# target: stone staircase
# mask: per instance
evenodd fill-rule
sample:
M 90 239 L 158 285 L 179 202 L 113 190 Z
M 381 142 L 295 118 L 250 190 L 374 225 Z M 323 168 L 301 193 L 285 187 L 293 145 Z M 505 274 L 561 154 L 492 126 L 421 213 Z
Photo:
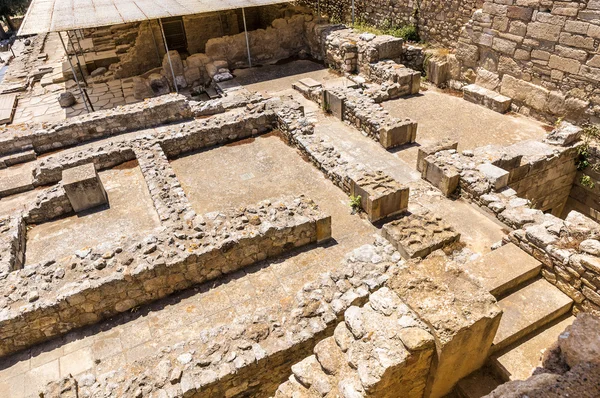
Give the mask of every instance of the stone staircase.
M 488 367 L 474 373 L 458 383 L 456 390 L 457 396 L 469 398 L 478 398 L 492 391 L 497 385 L 507 381 L 527 378 L 539 364 L 544 350 L 548 348 L 556 341 L 558 336 L 575 318 L 569 314 L 573 301 L 556 287 L 540 277 L 541 263 L 511 243 L 484 256 L 478 260 L 464 265 L 465 271 L 480 282 L 498 300 L 498 304 L 503 311 L 501 321 L 492 346 L 492 355 L 488 362 Z

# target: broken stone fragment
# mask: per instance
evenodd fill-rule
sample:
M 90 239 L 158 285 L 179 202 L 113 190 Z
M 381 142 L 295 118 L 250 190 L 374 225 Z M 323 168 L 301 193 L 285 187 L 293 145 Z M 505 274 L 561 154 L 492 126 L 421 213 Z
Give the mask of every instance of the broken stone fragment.
M 72 92 L 68 91 L 59 94 L 58 99 L 57 99 L 60 106 L 64 108 L 70 107 L 74 105 L 76 103 L 76 99 Z

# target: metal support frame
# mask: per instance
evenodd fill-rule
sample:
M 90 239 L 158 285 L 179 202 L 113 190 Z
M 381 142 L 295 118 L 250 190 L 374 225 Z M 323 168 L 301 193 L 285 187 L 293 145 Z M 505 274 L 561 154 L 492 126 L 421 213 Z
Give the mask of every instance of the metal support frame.
M 352 0 L 351 6 L 352 8 L 352 23 L 354 26 L 355 22 L 355 0 Z
M 166 38 L 162 24 L 162 19 L 159 19 L 159 26 L 161 30 L 162 35 L 166 51 L 170 67 L 172 73 L 173 81 L 174 86 L 177 94 L 179 94 L 179 92 L 173 67 Z
M 251 68 L 252 66 L 251 54 L 250 50 L 249 35 L 248 35 L 246 19 L 245 14 L 245 10 L 246 9 L 242 8 L 242 13 L 244 26 L 246 41 L 247 47 L 247 51 L 249 67 Z
M 77 48 L 76 50 L 75 45 L 71 38 L 71 36 L 67 30 L 67 36 L 70 44 L 74 52 L 76 58 L 76 62 L 79 70 L 81 74 L 82 79 L 85 85 L 87 85 L 87 82 L 85 77 L 83 71 L 78 55 Z
M 86 99 L 87 97 L 82 88 L 79 82 L 76 72 L 69 55 L 68 50 L 66 46 L 63 38 L 61 32 L 57 32 L 61 41 L 63 48 L 64 49 L 67 56 L 67 59 L 69 64 L 75 80 L 80 92 L 83 101 L 85 106 L 88 113 L 91 113 Z

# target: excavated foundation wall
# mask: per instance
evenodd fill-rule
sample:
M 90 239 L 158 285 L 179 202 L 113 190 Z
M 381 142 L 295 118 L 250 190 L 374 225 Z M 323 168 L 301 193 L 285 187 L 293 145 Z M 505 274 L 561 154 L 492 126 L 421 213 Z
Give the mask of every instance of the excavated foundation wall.
M 598 123 L 600 119 L 600 56 L 598 50 L 600 43 L 600 4 L 597 0 L 579 1 L 515 1 L 489 0 L 484 2 L 482 9 L 475 12 L 460 36 L 455 59 L 450 69 L 454 79 L 475 83 L 486 88 L 497 91 L 513 99 L 513 110 L 524 114 L 551 121 L 561 117 L 577 122 L 590 121 Z
M 369 1 L 363 0 L 355 0 L 356 21 L 383 28 L 416 25 L 422 40 L 434 44 L 454 48 L 458 39 L 462 26 L 467 23 L 476 9 L 481 7 L 482 0 L 382 0 Z M 299 2 L 308 6 L 315 10 L 332 17 L 336 21 L 351 22 L 351 0 L 303 0 Z

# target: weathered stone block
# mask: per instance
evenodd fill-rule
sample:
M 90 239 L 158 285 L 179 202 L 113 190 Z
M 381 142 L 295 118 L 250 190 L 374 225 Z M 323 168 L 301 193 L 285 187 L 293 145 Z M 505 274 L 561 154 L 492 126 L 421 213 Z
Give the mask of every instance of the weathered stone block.
M 417 161 L 417 171 L 422 172 L 425 168 L 425 158 L 429 156 L 438 152 L 451 149 L 456 150 L 458 147 L 458 142 L 448 138 L 446 138 L 432 145 L 419 147 Z
M 451 226 L 443 221 L 442 218 L 428 213 L 424 214 L 412 214 L 385 225 L 382 230 L 382 235 L 406 258 L 410 258 L 425 257 L 434 251 L 442 248 L 460 239 L 460 234 L 455 231 Z
M 460 175 L 454 166 L 436 164 L 434 156 L 428 156 L 425 160 L 425 167 L 422 171 L 422 177 L 436 187 L 441 190 L 445 196 L 449 196 L 457 189 L 460 179 Z
M 108 197 L 106 192 L 93 163 L 90 163 L 73 168 L 64 170 L 62 174 L 62 181 L 63 187 L 72 206 L 75 212 L 79 212 L 103 205 L 108 204 Z
M 511 99 L 496 92 L 474 84 L 466 86 L 463 90 L 464 99 L 471 102 L 481 105 L 500 113 L 505 113 L 509 111 L 511 104 Z
M 442 85 L 448 80 L 449 64 L 444 60 L 431 59 L 428 64 L 427 79 L 431 82 L 438 86 Z
M 509 172 L 501 168 L 489 163 L 485 163 L 478 166 L 478 170 L 485 175 L 487 180 L 491 183 L 495 190 L 499 190 L 507 186 L 509 181 Z
M 567 122 L 563 121 L 546 137 L 545 142 L 553 145 L 568 146 L 578 141 L 583 133 L 583 130 L 579 127 Z
M 388 286 L 430 326 L 436 342 L 436 356 L 433 360 L 425 396 L 435 398 L 442 397 L 449 393 L 458 381 L 483 365 L 487 359 L 492 343 L 500 322 L 501 312 L 493 296 L 479 286 L 467 275 L 461 271 L 459 265 L 451 263 L 439 250 L 421 262 L 411 262 L 406 268 L 390 279 Z
M 418 127 L 417 123 L 411 120 L 399 120 L 392 123 L 382 126 L 379 132 L 379 138 L 382 146 L 387 149 L 410 143 L 415 142 L 416 138 L 417 128 Z
M 380 171 L 376 172 L 366 172 L 352 178 L 351 185 L 351 195 L 361 197 L 361 205 L 363 209 L 367 214 L 368 218 L 372 223 L 403 212 L 408 208 L 409 189 L 401 185 L 397 181 Z
M 326 111 L 330 112 L 334 116 L 341 120 L 344 120 L 344 97 L 335 92 L 328 90 L 323 91 L 324 98 L 323 105 Z

